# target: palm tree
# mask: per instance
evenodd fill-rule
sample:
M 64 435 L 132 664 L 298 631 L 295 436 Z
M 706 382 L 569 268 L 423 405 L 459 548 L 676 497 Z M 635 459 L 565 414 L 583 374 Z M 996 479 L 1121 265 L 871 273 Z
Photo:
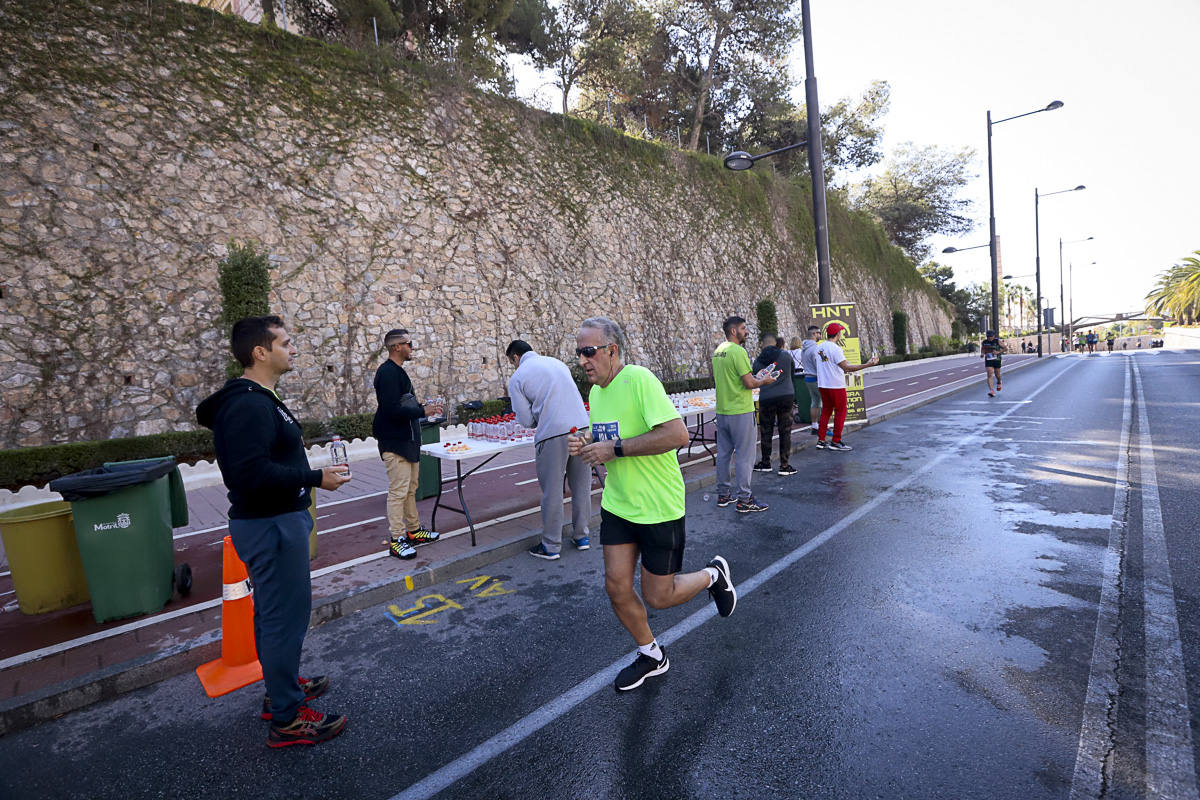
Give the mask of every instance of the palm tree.
M 1182 263 L 1177 264 L 1160 274 L 1156 286 L 1146 297 L 1146 312 L 1151 315 L 1170 315 L 1186 325 L 1195 324 L 1200 318 L 1200 249 L 1190 255 L 1184 258 Z

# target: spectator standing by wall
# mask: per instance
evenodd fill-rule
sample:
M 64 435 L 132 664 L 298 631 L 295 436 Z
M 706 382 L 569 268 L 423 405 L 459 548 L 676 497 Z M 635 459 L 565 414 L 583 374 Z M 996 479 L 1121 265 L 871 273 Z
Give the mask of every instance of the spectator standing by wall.
M 416 556 L 415 544 L 437 541 L 439 534 L 420 525 L 415 496 L 418 486 L 420 459 L 420 418 L 443 414 L 442 407 L 434 405 L 423 406 L 416 399 L 412 382 L 403 366 L 412 359 L 416 346 L 407 330 L 399 328 L 388 331 L 383 341 L 389 357 L 375 372 L 374 385 L 378 406 L 373 422 L 373 433 L 386 468 L 389 482 L 387 511 L 390 533 L 389 554 L 402 559 L 410 559 Z
M 751 492 L 751 479 L 755 442 L 754 405 L 752 390 L 775 382 L 769 375 L 759 379 L 752 374 L 750 360 L 743 346 L 748 336 L 745 318 L 730 316 L 723 322 L 724 341 L 716 348 L 712 360 L 716 399 L 717 448 L 716 465 L 718 497 L 717 506 L 724 507 L 736 502 L 736 510 L 740 513 L 766 511 L 768 506 L 757 503 Z
M 506 349 L 506 356 L 516 369 L 507 386 L 514 414 L 525 428 L 535 428 L 535 460 L 538 483 L 542 492 L 541 509 L 543 528 L 542 540 L 528 552 L 535 557 L 547 560 L 558 560 L 562 544 L 563 486 L 565 476 L 571 492 L 573 543 L 577 550 L 587 550 L 590 546 L 588 525 L 591 514 L 591 469 L 580 457 L 569 455 L 566 435 L 573 429 L 585 429 L 588 423 L 588 416 L 579 392 L 566 365 L 556 358 L 538 355 L 527 342 L 518 339 L 511 342 Z
M 808 396 L 810 405 L 811 435 L 817 435 L 822 405 L 821 395 L 818 383 L 816 349 L 821 339 L 821 328 L 815 325 L 810 325 L 807 330 L 808 337 L 801 346 L 800 366 L 802 370 L 805 389 Z M 802 402 L 801 396 L 797 395 L 797 402 Z
M 863 370 L 878 363 L 878 357 L 873 358 L 865 364 L 851 365 L 846 360 L 841 345 L 847 329 L 840 323 L 833 322 L 826 329 L 826 340 L 816 347 L 818 379 L 822 402 L 817 448 L 838 451 L 849 451 L 854 448 L 842 442 L 842 434 L 847 412 L 847 395 L 845 374 Z M 832 441 L 826 445 L 827 424 L 831 415 L 835 416 Z
M 780 466 L 778 474 L 782 476 L 795 475 L 796 469 L 790 466 L 791 440 L 795 394 L 793 382 L 785 376 L 792 376 L 794 365 L 790 352 L 780 346 L 780 340 L 772 334 L 763 337 L 763 347 L 752 368 L 756 373 L 771 366 L 782 373 L 780 378 L 773 383 L 760 389 L 759 404 L 759 425 L 762 459 L 754 465 L 754 471 L 770 472 L 772 467 L 771 457 L 774 429 L 778 426 L 779 434 Z

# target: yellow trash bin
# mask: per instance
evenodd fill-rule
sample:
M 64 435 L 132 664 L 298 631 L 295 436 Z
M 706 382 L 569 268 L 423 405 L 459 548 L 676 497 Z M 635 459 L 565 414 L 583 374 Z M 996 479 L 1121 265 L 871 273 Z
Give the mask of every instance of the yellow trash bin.
M 25 614 L 45 613 L 84 603 L 89 600 L 89 593 L 75 534 L 70 503 L 55 500 L 0 513 L 0 531 L 20 609 Z

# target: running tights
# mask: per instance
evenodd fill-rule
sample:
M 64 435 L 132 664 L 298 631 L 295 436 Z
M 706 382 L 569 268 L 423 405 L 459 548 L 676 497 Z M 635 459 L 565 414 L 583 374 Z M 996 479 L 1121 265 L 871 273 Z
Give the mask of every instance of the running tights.
M 830 414 L 834 415 L 833 442 L 840 442 L 842 438 L 842 433 L 847 414 L 847 389 L 829 389 L 821 387 L 820 391 L 822 402 L 818 431 L 820 440 L 824 441 Z

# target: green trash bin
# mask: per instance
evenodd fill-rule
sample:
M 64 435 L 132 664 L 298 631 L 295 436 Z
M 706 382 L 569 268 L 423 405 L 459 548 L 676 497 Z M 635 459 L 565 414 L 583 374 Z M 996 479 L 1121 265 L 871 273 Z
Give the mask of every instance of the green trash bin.
M 190 569 L 186 563 L 175 569 L 172 528 L 187 524 L 186 494 L 173 457 L 124 462 L 114 462 L 52 481 L 49 487 L 71 501 L 76 537 L 91 596 L 94 617 L 99 623 L 159 611 L 171 597 L 174 584 L 178 583 L 181 594 L 187 594 L 191 583 Z
M 440 464 L 439 459 L 421 453 L 419 469 L 419 478 L 416 499 L 421 500 L 438 495 L 438 483 Z M 421 419 L 421 445 L 440 442 L 440 425 L 445 421 L 444 417 Z
M 20 610 L 26 614 L 38 614 L 66 608 L 88 601 L 88 588 L 74 531 L 70 503 L 55 501 L 23 507 L 0 513 L 0 532 Z
M 795 417 L 797 424 L 810 424 L 814 421 L 811 419 L 810 398 L 804 379 L 801 377 L 793 377 L 793 385 L 797 410 Z

